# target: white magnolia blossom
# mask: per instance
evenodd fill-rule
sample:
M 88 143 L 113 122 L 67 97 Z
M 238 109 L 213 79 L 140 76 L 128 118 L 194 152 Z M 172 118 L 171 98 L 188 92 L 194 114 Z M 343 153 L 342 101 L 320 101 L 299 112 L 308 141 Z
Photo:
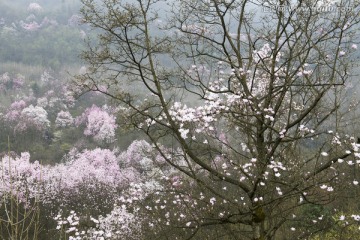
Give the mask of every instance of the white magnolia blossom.
M 57 127 L 63 127 L 72 126 L 74 123 L 74 119 L 71 114 L 67 111 L 60 111 L 57 115 L 57 117 L 55 121 L 55 123 Z
M 42 11 L 44 9 L 37 3 L 30 3 L 28 7 L 28 11 L 30 12 L 34 12 L 37 13 Z
M 50 121 L 48 120 L 48 116 L 47 112 L 44 108 L 37 106 L 30 105 L 22 110 L 20 118 L 24 121 L 19 123 L 24 126 L 25 129 L 28 126 L 25 126 L 26 124 L 35 126 L 37 129 L 41 130 L 50 127 Z
M 92 222 L 96 223 L 96 228 L 93 228 L 87 231 L 87 235 L 93 239 L 101 239 L 102 237 L 105 239 L 141 239 L 141 222 L 139 218 L 134 214 L 128 211 L 125 205 L 120 206 L 115 206 L 111 213 L 104 217 L 99 215 L 98 219 L 91 218 Z

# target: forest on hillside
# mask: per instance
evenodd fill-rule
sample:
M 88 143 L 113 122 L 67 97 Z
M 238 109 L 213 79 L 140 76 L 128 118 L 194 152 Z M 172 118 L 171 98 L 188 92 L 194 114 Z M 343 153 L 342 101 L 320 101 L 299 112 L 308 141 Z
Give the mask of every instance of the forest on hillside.
M 360 227 L 359 185 L 360 181 L 359 87 L 358 78 L 360 1 L 298 1 L 188 0 L 178 1 L 156 0 L 12 0 L 0 0 L 0 239 L 20 240 L 67 239 L 71 240 L 162 239 L 282 240 L 291 239 L 359 239 Z

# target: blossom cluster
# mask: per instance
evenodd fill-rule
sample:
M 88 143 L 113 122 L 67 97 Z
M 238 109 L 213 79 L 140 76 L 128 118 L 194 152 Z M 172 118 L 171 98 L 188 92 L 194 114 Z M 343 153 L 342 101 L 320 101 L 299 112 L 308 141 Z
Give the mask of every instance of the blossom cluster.
M 116 153 L 107 149 L 97 149 L 91 150 L 85 150 L 81 152 L 74 150 L 70 152 L 66 158 L 66 162 L 52 166 L 48 166 L 40 165 L 38 161 L 30 162 L 30 153 L 23 153 L 18 157 L 4 156 L 2 159 L 1 171 L 3 180 L 1 190 L 2 194 L 8 192 L 15 191 L 22 195 L 28 194 L 28 198 L 34 198 L 36 194 L 44 202 L 50 202 L 55 200 L 65 193 L 79 192 L 85 183 L 88 183 L 91 189 L 91 183 L 99 183 L 105 185 L 109 188 L 114 190 L 118 188 L 123 188 L 131 182 L 135 182 L 139 180 L 139 174 L 133 169 L 120 169 Z M 13 186 L 8 185 L 11 181 Z M 63 196 L 63 200 L 68 197 Z
M 57 115 L 57 117 L 55 121 L 56 126 L 59 127 L 68 127 L 73 125 L 74 121 L 74 119 L 71 114 L 67 111 L 60 111 Z
M 28 107 L 24 100 L 19 100 L 21 101 L 16 101 L 12 103 L 10 107 L 4 116 L 4 121 L 8 122 L 14 126 L 14 130 L 17 131 L 22 132 L 28 129 L 28 128 L 32 128 L 37 130 L 42 131 L 46 129 L 50 126 L 50 122 L 48 119 L 48 113 L 44 108 L 37 106 L 29 105 Z
M 28 11 L 30 12 L 34 12 L 37 13 L 42 11 L 44 9 L 37 3 L 30 3 L 28 7 Z
M 0 76 L 0 90 L 14 90 L 23 87 L 24 83 L 24 76 L 20 74 L 18 74 L 13 77 L 10 76 L 9 73 L 6 72 Z
M 78 151 L 74 148 L 64 158 L 64 162 L 51 166 L 41 164 L 37 161 L 31 162 L 29 153 L 23 153 L 19 156 L 5 155 L 1 160 L 0 169 L 1 175 L 0 192 L 1 196 L 9 194 L 16 195 L 21 203 L 28 204 L 35 198 L 44 205 L 54 207 L 59 206 L 60 210 L 67 206 L 78 206 L 71 203 L 78 194 L 90 194 L 87 198 L 95 198 L 90 201 L 106 201 L 108 205 L 115 204 L 108 215 L 91 217 L 96 226 L 80 231 L 78 227 L 81 217 L 72 211 L 68 217 L 64 218 L 60 214 L 54 218 L 58 223 L 58 230 L 64 230 L 71 239 L 84 239 L 88 237 L 92 239 L 115 239 L 119 238 L 134 239 L 139 239 L 142 233 L 141 228 L 142 222 L 139 218 L 138 213 L 132 208 L 128 210 L 127 206 L 135 201 L 142 201 L 150 194 L 163 188 L 156 178 L 160 179 L 163 175 L 155 163 L 160 162 L 154 153 L 152 146 L 144 141 L 135 141 L 126 151 L 119 153 L 118 150 L 100 149 Z M 151 160 L 153 156 L 155 162 Z M 97 198 L 101 195 L 101 199 Z
M 50 127 L 50 121 L 48 120 L 48 116 L 47 112 L 44 108 L 37 106 L 30 105 L 22 110 L 20 116 L 16 129 L 20 130 L 18 131 L 23 131 L 30 127 L 33 127 L 39 131 L 42 131 Z
M 93 136 L 95 140 L 100 141 L 111 142 L 115 142 L 115 131 L 117 127 L 116 120 L 115 116 L 107 111 L 106 110 L 107 107 L 100 108 L 95 105 L 85 110 L 83 114 L 75 120 L 76 127 L 84 123 L 86 126 L 84 133 L 87 136 Z

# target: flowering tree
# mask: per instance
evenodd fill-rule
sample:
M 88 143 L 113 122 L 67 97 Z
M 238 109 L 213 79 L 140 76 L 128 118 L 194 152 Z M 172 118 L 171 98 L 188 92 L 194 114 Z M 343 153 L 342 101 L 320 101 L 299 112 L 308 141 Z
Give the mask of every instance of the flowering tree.
M 312 221 L 305 220 L 307 211 L 316 205 L 328 206 L 333 200 L 351 194 L 350 187 L 356 187 L 358 180 L 351 170 L 360 163 L 357 143 L 342 124 L 349 105 L 341 95 L 349 85 L 353 55 L 357 47 L 354 36 L 359 19 L 359 1 L 313 3 L 309 1 L 245 1 L 189 0 L 179 1 L 164 9 L 163 1 L 141 0 L 135 2 L 107 1 L 98 4 L 92 0 L 83 0 L 82 12 L 84 21 L 101 30 L 99 45 L 91 45 L 83 56 L 90 66 L 87 72 L 77 78 L 76 84 L 86 91 L 99 91 L 118 101 L 126 107 L 123 113 L 124 126 L 130 125 L 146 134 L 165 161 L 176 170 L 170 190 L 155 193 L 153 203 L 144 209 L 155 209 L 157 213 L 149 226 L 157 237 L 180 239 L 195 237 L 203 239 L 275 239 L 287 234 L 292 234 L 301 240 L 324 228 L 324 213 L 313 213 Z M 166 11 L 166 19 L 159 19 L 158 10 Z
M 23 131 L 29 127 L 33 127 L 39 131 L 43 131 L 44 130 L 50 126 L 50 122 L 47 117 L 47 113 L 46 110 L 41 107 L 37 106 L 30 105 L 22 110 L 20 116 L 20 118 L 18 124 L 16 128 L 20 131 Z
M 57 117 L 55 121 L 55 123 L 57 127 L 63 127 L 72 126 L 74 122 L 74 120 L 71 114 L 67 111 L 60 111 L 57 115 Z
M 5 121 L 9 122 L 13 122 L 18 120 L 20 116 L 22 111 L 26 106 L 27 105 L 25 101 L 24 100 L 20 100 L 18 101 L 14 101 L 9 107 L 9 108 L 6 113 L 4 117 Z
M 38 3 L 30 3 L 28 7 L 28 11 L 31 12 L 33 12 L 37 13 L 41 12 L 43 9 Z
M 18 89 L 22 87 L 24 83 L 24 76 L 20 75 L 22 74 L 17 74 L 15 77 L 11 78 L 7 72 L 0 76 L 0 90 L 9 90 Z
M 95 140 L 100 141 L 111 142 L 115 141 L 115 131 L 117 127 L 114 116 L 103 109 L 102 109 L 94 105 L 90 108 L 86 109 L 84 113 L 79 117 L 78 117 L 76 121 L 76 125 L 78 126 L 83 123 L 85 123 L 86 127 L 83 133 L 87 136 L 93 136 Z
M 29 153 L 25 152 L 18 156 L 14 153 L 8 153 L 0 159 L 0 194 L 1 198 L 0 207 L 4 212 L 0 217 L 0 224 L 6 224 L 10 221 L 7 209 L 10 205 L 8 199 L 13 199 L 17 206 L 17 215 L 29 212 L 35 205 L 41 210 L 41 223 L 48 222 L 41 236 L 52 234 L 56 226 L 52 219 L 56 220 L 61 235 L 63 230 L 69 238 L 78 236 L 84 239 L 88 238 L 92 239 L 104 237 L 115 239 L 121 238 L 128 239 L 139 239 L 144 232 L 141 227 L 145 219 L 136 212 L 140 209 L 129 203 L 136 201 L 142 201 L 148 196 L 161 188 L 161 172 L 150 159 L 154 153 L 151 146 L 146 141 L 135 141 L 125 152 L 121 152 L 98 148 L 91 150 L 79 151 L 73 148 L 64 158 L 64 162 L 53 166 L 43 165 L 39 161 L 31 162 Z M 135 166 L 132 161 L 139 161 L 142 163 Z M 64 218 L 67 213 L 71 215 Z M 59 213 L 56 217 L 53 213 Z
M 129 170 L 125 168 L 120 170 L 116 156 L 114 152 L 107 149 L 98 149 L 91 150 L 85 150 L 79 153 L 75 149 L 66 156 L 66 162 L 62 164 L 58 164 L 53 166 L 40 165 L 38 161 L 30 162 L 30 153 L 23 153 L 18 157 L 5 156 L 2 158 L 1 177 L 3 180 L 1 184 L 1 194 L 15 192 L 21 196 L 25 196 L 31 199 L 37 196 L 42 202 L 47 203 L 62 200 L 62 204 L 66 204 L 67 199 L 75 192 L 79 193 L 83 187 L 87 182 L 89 190 L 93 187 L 90 183 L 100 183 L 108 187 L 109 192 L 113 192 L 118 188 L 124 188 L 128 185 L 130 181 L 136 182 L 136 171 L 132 174 L 134 178 L 129 178 L 131 175 Z M 10 181 L 16 189 L 11 190 Z
M 26 107 L 26 102 L 22 100 L 13 102 L 9 108 L 4 116 L 4 120 L 14 126 L 14 130 L 20 132 L 24 131 L 29 128 L 32 128 L 40 132 L 41 132 L 50 127 L 50 122 L 47 116 L 48 116 L 47 112 L 44 108 L 37 106 L 30 105 Z

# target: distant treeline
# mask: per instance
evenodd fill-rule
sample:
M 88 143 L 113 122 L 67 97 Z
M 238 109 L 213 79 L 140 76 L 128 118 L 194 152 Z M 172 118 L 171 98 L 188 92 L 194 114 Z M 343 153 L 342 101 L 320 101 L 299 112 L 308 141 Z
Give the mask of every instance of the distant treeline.
M 69 0 L 55 1 L 37 1 L 37 4 L 30 1 L 18 0 L 10 2 L 0 1 L 0 62 L 14 62 L 32 65 L 39 65 L 56 69 L 64 65 L 70 65 L 76 63 L 80 63 L 79 55 L 84 47 L 84 40 L 86 37 L 86 26 L 82 25 L 80 16 L 78 14 L 80 7 L 80 1 Z

